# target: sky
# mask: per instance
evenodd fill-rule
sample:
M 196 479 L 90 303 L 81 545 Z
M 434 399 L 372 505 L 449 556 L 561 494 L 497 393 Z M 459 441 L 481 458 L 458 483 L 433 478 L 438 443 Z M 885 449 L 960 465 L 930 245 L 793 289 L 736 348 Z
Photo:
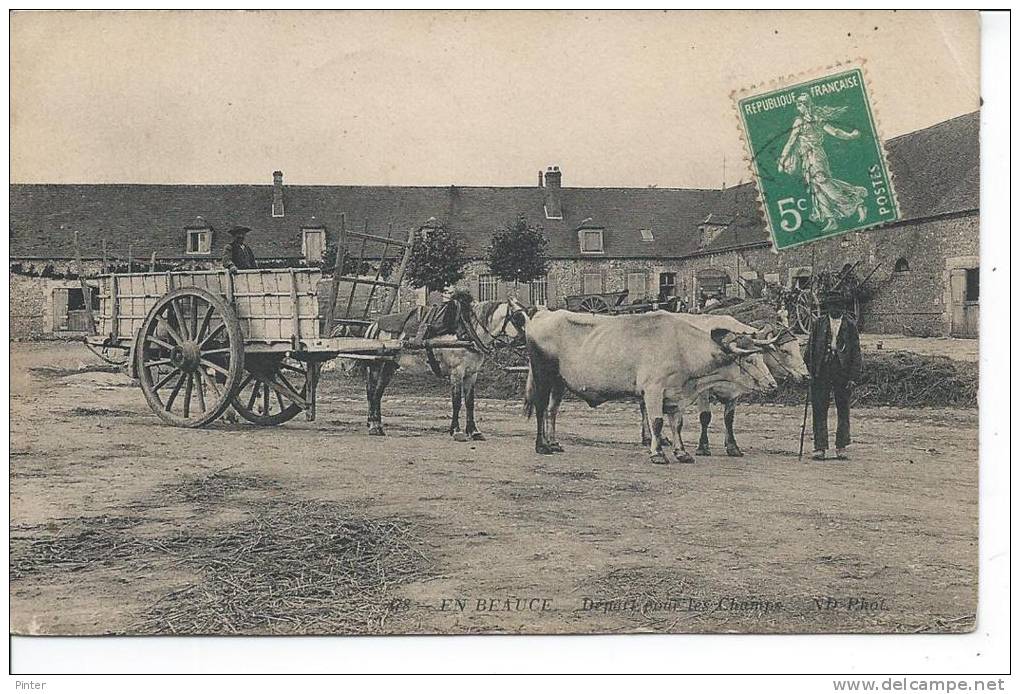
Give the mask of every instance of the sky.
M 851 59 L 864 58 L 880 132 L 887 139 L 979 108 L 979 22 L 976 13 L 905 12 L 429 12 L 175 12 L 16 12 L 11 19 L 11 181 L 17 183 L 271 183 L 272 170 L 282 169 L 289 184 L 384 185 L 536 185 L 538 171 L 554 164 L 562 168 L 564 186 L 606 186 L 715 188 L 749 179 L 731 95 L 733 91 Z

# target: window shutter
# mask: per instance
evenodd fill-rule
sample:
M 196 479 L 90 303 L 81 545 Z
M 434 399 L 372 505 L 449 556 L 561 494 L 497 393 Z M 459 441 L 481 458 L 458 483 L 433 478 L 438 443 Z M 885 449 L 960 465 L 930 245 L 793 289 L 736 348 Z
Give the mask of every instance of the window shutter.
M 628 291 L 628 300 L 631 301 L 644 298 L 647 293 L 647 289 L 646 274 L 642 272 L 629 272 L 626 277 L 626 288 Z
M 583 274 L 582 281 L 582 294 L 601 294 L 603 291 L 603 278 L 601 272 L 588 272 Z

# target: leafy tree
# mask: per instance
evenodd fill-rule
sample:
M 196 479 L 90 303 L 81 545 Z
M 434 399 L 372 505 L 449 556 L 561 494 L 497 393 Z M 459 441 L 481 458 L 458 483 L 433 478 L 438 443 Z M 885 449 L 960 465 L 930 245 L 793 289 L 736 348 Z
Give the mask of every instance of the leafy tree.
M 544 276 L 549 268 L 546 253 L 547 240 L 539 227 L 530 227 L 524 215 L 519 215 L 512 223 L 494 233 L 487 251 L 488 264 L 493 274 L 506 281 L 526 283 Z
M 416 288 L 425 287 L 429 292 L 440 291 L 464 278 L 464 267 L 467 261 L 464 254 L 464 246 L 444 226 L 436 225 L 423 228 L 416 233 L 405 274 L 405 278 L 409 285 Z

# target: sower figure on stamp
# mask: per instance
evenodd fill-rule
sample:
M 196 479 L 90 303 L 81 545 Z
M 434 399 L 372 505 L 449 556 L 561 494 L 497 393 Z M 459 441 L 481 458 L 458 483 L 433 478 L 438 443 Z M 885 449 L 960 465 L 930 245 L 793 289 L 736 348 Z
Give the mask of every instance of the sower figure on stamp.
M 835 440 L 837 460 L 849 459 L 846 450 L 850 442 L 850 396 L 853 383 L 859 380 L 862 367 L 859 335 L 855 325 L 845 316 L 846 300 L 841 294 L 831 293 L 823 297 L 823 309 L 825 314 L 814 323 L 810 335 L 805 356 L 805 362 L 811 374 L 811 396 L 814 444 L 812 458 L 816 460 L 824 460 L 829 443 L 827 418 L 831 399 L 835 401 L 837 416 L 837 424 Z
M 243 226 L 234 226 L 227 232 L 232 235 L 232 240 L 225 246 L 221 261 L 225 268 L 232 271 L 240 270 L 257 269 L 257 264 L 254 253 L 245 242 L 246 234 L 252 232 L 250 228 Z

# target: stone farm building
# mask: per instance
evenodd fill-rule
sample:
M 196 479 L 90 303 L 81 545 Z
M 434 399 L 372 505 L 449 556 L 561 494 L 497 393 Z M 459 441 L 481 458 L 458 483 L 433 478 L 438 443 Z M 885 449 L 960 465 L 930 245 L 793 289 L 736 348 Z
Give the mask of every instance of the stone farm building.
M 718 190 L 646 188 L 572 188 L 563 184 L 564 172 L 551 166 L 534 185 L 517 187 L 285 186 L 281 172 L 274 172 L 273 185 L 213 185 L 19 184 L 10 186 L 10 273 L 12 338 L 70 334 L 84 330 L 82 293 L 75 275 L 75 232 L 87 275 L 101 272 L 104 260 L 124 268 L 130 256 L 140 271 L 155 257 L 158 267 L 215 267 L 233 223 L 254 228 L 250 241 L 260 259 L 286 264 L 316 263 L 344 213 L 350 226 L 382 233 L 391 224 L 397 237 L 430 224 L 443 224 L 462 239 L 472 259 L 463 282 L 479 299 L 499 298 L 514 290 L 529 302 L 561 308 L 567 296 L 628 290 L 630 299 L 678 294 L 691 305 L 702 292 L 739 295 L 744 291 L 737 279 L 760 278 L 788 284 L 816 271 L 833 270 L 860 259 L 862 271 L 880 265 L 871 281 L 874 292 L 861 317 L 864 331 L 976 337 L 978 308 L 979 170 L 978 113 L 970 113 L 886 142 L 904 220 L 880 229 L 844 235 L 778 254 L 773 253 L 759 215 L 753 186 L 744 184 Z M 492 231 L 511 222 L 519 213 L 545 230 L 551 264 L 546 279 L 515 289 L 489 275 L 483 257 Z M 410 290 L 400 300 L 406 306 L 417 299 Z

